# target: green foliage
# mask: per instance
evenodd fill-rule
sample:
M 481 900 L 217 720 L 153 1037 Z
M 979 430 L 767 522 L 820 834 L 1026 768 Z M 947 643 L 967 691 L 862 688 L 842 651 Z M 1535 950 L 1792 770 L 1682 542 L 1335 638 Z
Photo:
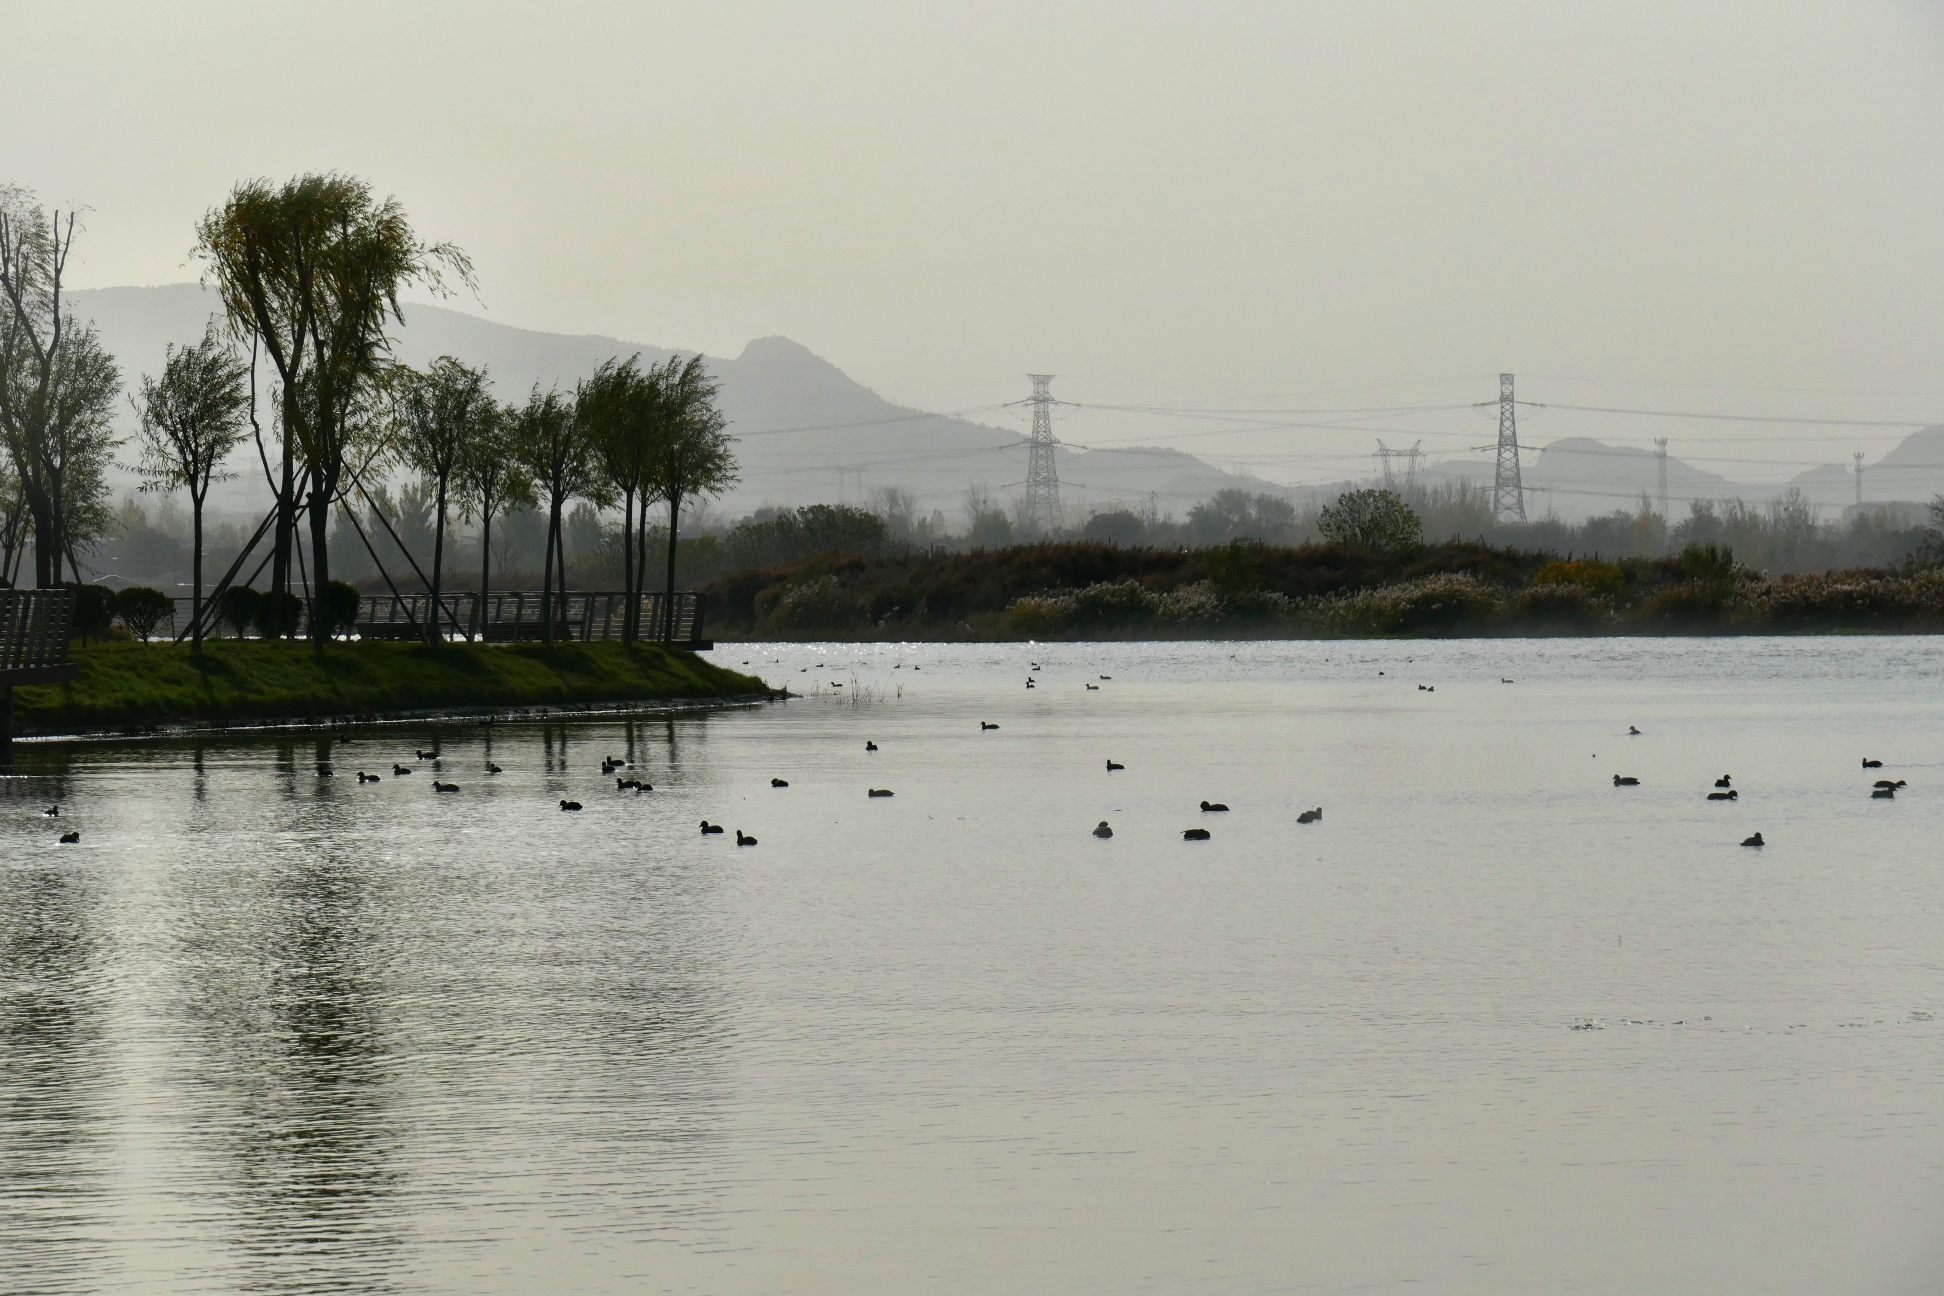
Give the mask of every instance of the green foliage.
M 1723 594 L 1732 585 L 1735 567 L 1732 551 L 1726 547 L 1710 543 L 1688 543 L 1679 557 L 1680 570 L 1685 579 L 1696 586 Z
M 281 642 L 211 640 L 199 658 L 185 645 L 111 643 L 71 652 L 80 674 L 72 683 L 16 689 L 16 715 L 25 733 L 74 732 L 181 722 L 227 723 L 263 718 L 318 719 L 440 708 L 527 707 L 684 698 L 724 698 L 767 694 L 761 680 L 718 668 L 688 653 L 611 642 L 560 646 L 393 643 L 331 644 L 324 648 Z
M 1197 540 L 1204 545 L 1212 545 L 1238 538 L 1272 541 L 1285 540 L 1296 521 L 1296 509 L 1286 500 L 1270 494 L 1253 494 L 1231 487 L 1218 492 L 1208 500 L 1194 506 L 1188 513 L 1188 524 Z
M 231 586 L 224 593 L 221 610 L 222 623 L 229 625 L 237 638 L 242 638 L 247 630 L 256 623 L 263 603 L 263 594 L 250 586 Z
M 1380 552 L 1406 550 L 1417 546 L 1421 539 L 1421 525 L 1417 516 L 1401 498 L 1391 491 L 1370 489 L 1348 492 L 1338 497 L 1336 504 L 1323 508 L 1318 523 L 1319 532 L 1329 542 Z
M 107 636 L 112 625 L 116 593 L 112 588 L 99 585 L 70 583 L 66 586 L 75 592 L 76 598 L 71 632 L 80 636 L 84 643 Z
M 1576 586 L 1596 593 L 1614 595 L 1620 594 L 1625 589 L 1626 579 L 1624 570 L 1616 564 L 1588 559 L 1589 560 L 1555 561 L 1545 564 L 1532 578 L 1533 586 Z
M 349 583 L 335 579 L 329 582 L 326 593 L 325 609 L 329 620 L 329 629 L 332 636 L 354 632 L 361 603 L 359 591 Z
M 1093 514 L 1081 530 L 1082 538 L 1087 541 L 1120 546 L 1130 546 L 1140 543 L 1146 533 L 1146 525 L 1141 517 L 1124 509 Z
M 796 510 L 784 510 L 767 519 L 746 521 L 733 528 L 723 542 L 726 560 L 737 567 L 756 567 L 800 559 L 826 552 L 877 554 L 885 550 L 889 538 L 884 521 L 874 513 L 846 505 L 819 504 Z
M 993 550 L 1002 549 L 1014 543 L 1014 527 L 1010 518 L 997 508 L 985 508 L 974 515 L 965 537 L 967 548 Z
M 199 344 L 181 348 L 167 346 L 162 379 L 141 377 L 137 405 L 142 446 L 141 472 L 145 489 L 164 491 L 185 488 L 198 512 L 211 483 L 234 475 L 219 472 L 221 462 L 245 436 L 249 401 L 247 367 L 230 349 L 212 321 Z
M 172 615 L 174 606 L 173 599 L 161 591 L 146 586 L 129 586 L 115 593 L 112 604 L 113 615 L 137 638 L 147 643 L 161 623 Z
M 271 591 L 261 595 L 255 618 L 255 624 L 260 636 L 265 639 L 287 638 L 296 634 L 303 623 L 304 607 L 302 599 L 293 594 Z
M 1261 547 L 1259 543 L 1239 539 L 1209 550 L 1201 556 L 1213 587 L 1223 595 L 1232 595 L 1259 588 L 1261 583 L 1257 563 L 1257 554 Z

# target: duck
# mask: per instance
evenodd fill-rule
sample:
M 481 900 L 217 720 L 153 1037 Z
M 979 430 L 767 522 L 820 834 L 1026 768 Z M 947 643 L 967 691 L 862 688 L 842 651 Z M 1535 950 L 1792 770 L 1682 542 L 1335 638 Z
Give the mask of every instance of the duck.
M 637 779 L 625 779 L 617 777 L 616 782 L 617 790 L 639 789 L 641 782 Z
M 992 730 L 997 730 L 1001 727 L 995 723 L 981 721 L 980 724 L 981 731 Z
M 1091 683 L 1085 683 L 1085 689 L 1089 691 L 1098 691 L 1098 685 Z
M 1613 785 L 1617 787 L 1620 786 L 1639 786 L 1639 780 L 1637 777 L 1629 776 L 1622 776 L 1617 774 L 1613 776 Z
M 1763 847 L 1765 844 L 1762 834 L 1758 831 L 1743 840 L 1740 844 L 1745 847 Z
M 1641 732 L 1637 727 L 1630 725 L 1628 730 L 1629 736 L 1640 736 Z
M 1891 788 L 1900 789 L 1906 786 L 1906 781 L 1902 780 L 1890 781 L 1892 780 L 1878 780 L 1873 786 L 1880 788 Z
M 1725 789 L 1730 787 L 1731 783 L 1731 777 L 1725 774 L 1717 779 L 1714 784 L 1715 787 Z
M 1733 801 L 1738 800 L 1738 790 L 1731 789 L 1725 792 L 1719 791 L 1707 793 L 1707 799 L 1711 801 Z
M 773 788 L 786 788 L 790 786 L 788 781 L 778 778 L 772 778 L 769 785 Z
M 710 835 L 721 834 L 726 830 L 720 825 L 714 825 L 705 819 L 701 821 L 700 830 L 703 835 Z
M 495 764 L 489 762 L 484 769 L 487 775 L 497 775 L 503 772 L 501 768 Z
M 1108 839 L 1113 837 L 1113 831 L 1109 825 L 1108 821 L 1102 820 L 1098 824 L 1091 834 L 1097 838 Z
M 1500 681 L 1503 684 L 1511 684 L 1515 683 L 1514 679 L 1502 677 Z
M 874 752 L 880 750 L 874 741 L 867 741 L 864 749 L 868 752 Z
M 1036 671 L 1041 669 L 1040 664 L 1035 662 L 1030 664 L 1032 670 Z
M 1107 772 L 1112 772 L 1125 769 L 1124 765 L 1109 759 L 1106 762 L 1106 768 Z
M 1229 808 L 1225 803 L 1213 803 L 1206 800 L 1200 801 L 1200 810 L 1205 813 L 1214 812 L 1228 812 Z
M 435 779 L 432 786 L 435 793 L 457 793 L 461 788 L 455 783 L 449 783 L 441 782 Z
M 1108 681 L 1114 678 L 1110 675 L 1103 674 L 1098 676 L 1099 679 L 1103 681 Z
M 361 784 L 381 781 L 381 776 L 373 774 L 368 774 L 360 770 L 356 772 L 357 781 Z
M 392 770 L 394 776 L 406 776 L 412 774 L 412 770 L 397 763 L 394 763 Z
M 1862 768 L 1881 768 L 1884 763 L 1880 760 L 1875 760 L 1868 758 L 1862 758 Z
M 1025 684 L 1026 689 L 1032 689 L 1036 687 L 1034 681 L 1029 678 Z
M 59 839 L 61 844 L 79 844 L 80 840 L 80 834 L 78 830 L 64 832 Z
M 1322 816 L 1321 807 L 1301 812 L 1297 819 L 1297 824 L 1309 824 L 1320 820 Z
M 44 817 L 58 817 L 60 814 L 60 809 L 58 805 L 53 805 L 42 812 Z
M 744 834 L 740 829 L 736 829 L 736 843 L 739 847 L 744 846 L 754 846 L 758 844 L 758 840 L 754 836 Z
M 1194 828 L 1183 831 L 1183 839 L 1190 841 L 1201 841 L 1211 839 L 1211 833 L 1206 829 Z
M 636 781 L 634 787 L 635 791 L 638 795 L 645 792 L 652 792 L 654 789 L 652 784 L 642 781 Z
M 564 812 L 578 812 L 583 808 L 580 802 L 563 799 L 559 801 L 559 809 Z
M 1895 793 L 1894 787 L 1877 787 L 1872 790 L 1871 795 L 1873 799 L 1894 799 Z
M 415 755 L 418 760 L 437 760 L 439 756 L 439 752 L 435 749 L 430 751 L 420 750 L 415 750 Z
M 867 795 L 871 798 L 890 797 L 894 795 L 893 790 L 872 788 L 867 790 Z

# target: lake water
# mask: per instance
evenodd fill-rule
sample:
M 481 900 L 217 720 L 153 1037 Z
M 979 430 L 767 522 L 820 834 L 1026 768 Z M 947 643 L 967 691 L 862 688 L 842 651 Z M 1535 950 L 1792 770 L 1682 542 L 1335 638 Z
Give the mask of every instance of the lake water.
M 301 733 L 24 746 L 0 797 L 0 1287 L 17 1292 L 1932 1292 L 1944 1273 L 1944 638 L 1094 645 L 724 645 L 712 657 L 813 695 L 776 706 L 678 717 L 369 727 L 342 745 Z M 653 793 L 617 793 L 600 757 L 628 754 Z M 459 794 L 435 795 L 415 749 L 437 747 Z M 1894 802 L 1868 797 L 1878 775 L 1909 781 Z M 705 816 L 761 842 L 699 835 Z M 1703 799 L 1726 772 L 1741 800 Z

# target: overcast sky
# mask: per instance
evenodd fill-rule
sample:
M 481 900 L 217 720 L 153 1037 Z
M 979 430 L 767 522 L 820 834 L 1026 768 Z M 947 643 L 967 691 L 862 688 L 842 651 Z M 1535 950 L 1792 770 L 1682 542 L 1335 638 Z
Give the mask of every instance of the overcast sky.
M 341 168 L 399 197 L 424 236 L 459 242 L 478 263 L 481 312 L 510 324 L 736 354 L 750 337 L 786 333 L 889 397 L 934 410 L 982 409 L 1026 394 L 1026 370 L 1059 373 L 1054 392 L 1086 404 L 1194 409 L 1450 405 L 1495 397 L 1498 370 L 1519 372 L 1522 396 L 1562 404 L 1944 421 L 1944 7 L 1933 0 L 1385 3 L 1173 4 L 1106 3 L 736 4 L 7 4 L 4 177 L 91 212 L 73 278 L 83 287 L 193 279 L 191 224 L 241 177 Z M 1366 467 L 1372 433 L 1450 453 L 1493 433 L 1478 414 L 1428 411 L 1354 426 L 1231 433 L 1205 417 L 1078 410 L 1059 429 L 1076 442 L 1167 441 L 1292 481 Z M 1550 409 L 1530 424 L 1532 440 L 1583 433 L 1639 444 L 1658 434 L 1715 470 L 1750 478 L 1894 444 L 1898 429 L 1674 421 Z M 1269 415 L 1276 422 L 1343 421 L 1339 416 Z

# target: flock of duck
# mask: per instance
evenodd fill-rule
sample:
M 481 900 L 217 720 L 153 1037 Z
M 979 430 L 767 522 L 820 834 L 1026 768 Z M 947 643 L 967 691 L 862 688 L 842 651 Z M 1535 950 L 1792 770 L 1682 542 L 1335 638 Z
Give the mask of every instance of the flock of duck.
M 1723 774 L 1713 782 L 1714 790 L 1705 794 L 1708 801 L 1732 802 L 1739 800 L 1739 791 L 1732 786 L 1732 775 Z M 1906 786 L 1906 780 L 1877 779 L 1872 786 L 1870 794 L 1872 799 L 1894 800 L 1896 792 Z M 1640 786 L 1639 777 L 1615 774 L 1612 779 L 1614 787 Z M 1741 841 L 1740 846 L 1760 848 L 1766 845 L 1761 832 L 1757 831 Z M 1883 764 L 1882 760 L 1863 757 L 1861 764 L 1864 769 L 1880 769 Z M 1627 728 L 1629 736 L 1640 736 L 1641 730 L 1631 725 Z

